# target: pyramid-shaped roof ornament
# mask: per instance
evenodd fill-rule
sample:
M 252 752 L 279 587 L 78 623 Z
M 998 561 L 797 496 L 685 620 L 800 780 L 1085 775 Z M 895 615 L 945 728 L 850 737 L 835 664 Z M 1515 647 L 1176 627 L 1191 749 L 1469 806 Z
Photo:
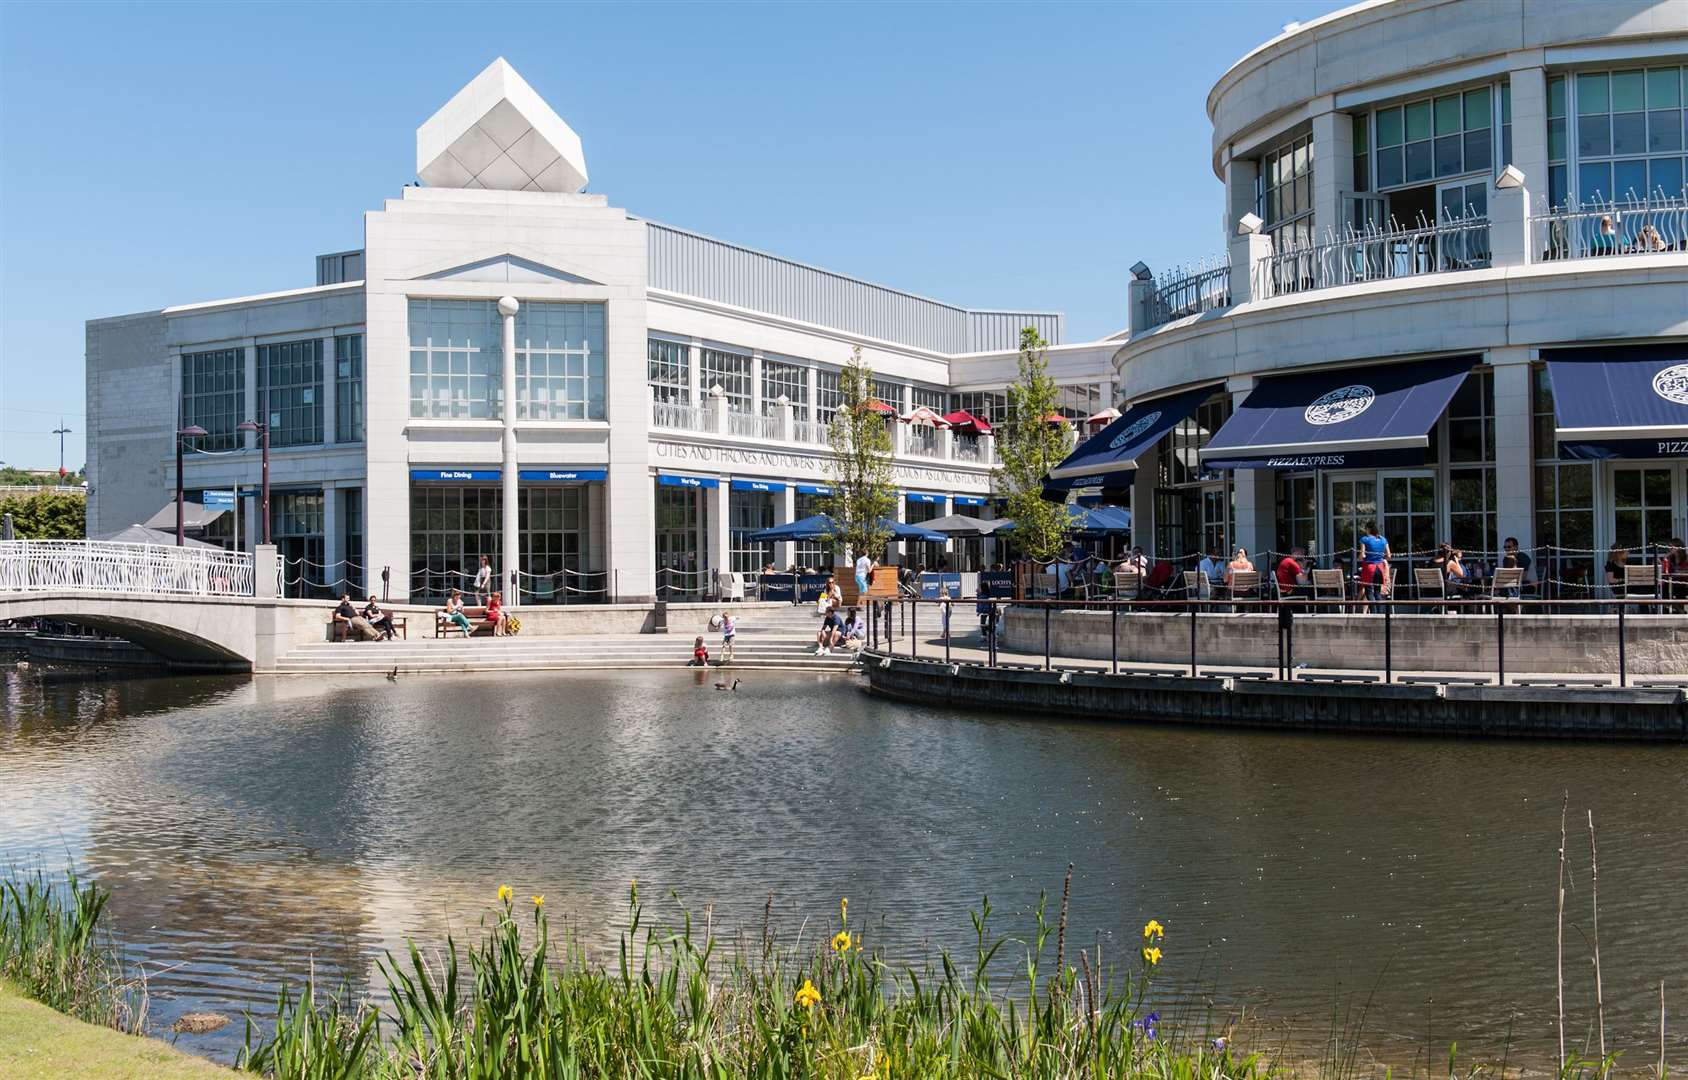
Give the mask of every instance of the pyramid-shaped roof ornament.
M 417 176 L 429 186 L 576 193 L 585 187 L 588 177 L 580 138 L 501 56 L 487 67 L 417 129 Z

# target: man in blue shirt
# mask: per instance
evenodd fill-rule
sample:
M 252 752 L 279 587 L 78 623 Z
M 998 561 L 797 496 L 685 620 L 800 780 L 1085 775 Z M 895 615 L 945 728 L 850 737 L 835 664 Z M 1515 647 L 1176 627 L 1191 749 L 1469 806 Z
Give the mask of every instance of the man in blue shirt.
M 1379 601 L 1389 586 L 1389 561 L 1393 555 L 1387 540 L 1380 535 L 1375 522 L 1367 521 L 1359 545 L 1360 565 L 1359 580 L 1364 587 L 1366 599 L 1371 602 Z

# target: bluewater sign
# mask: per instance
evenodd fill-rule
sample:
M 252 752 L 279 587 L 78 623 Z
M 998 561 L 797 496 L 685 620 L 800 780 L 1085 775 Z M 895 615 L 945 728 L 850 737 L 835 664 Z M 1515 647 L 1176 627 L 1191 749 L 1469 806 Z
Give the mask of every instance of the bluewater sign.
M 520 481 L 551 483 L 585 482 L 604 481 L 607 477 L 607 470 L 601 469 L 523 469 L 518 472 Z
M 954 505 L 960 507 L 981 507 L 985 505 L 985 500 L 983 497 L 956 495 L 951 497 Z
M 830 486 L 810 484 L 796 484 L 796 490 L 798 494 L 821 496 L 832 496 L 833 490 Z

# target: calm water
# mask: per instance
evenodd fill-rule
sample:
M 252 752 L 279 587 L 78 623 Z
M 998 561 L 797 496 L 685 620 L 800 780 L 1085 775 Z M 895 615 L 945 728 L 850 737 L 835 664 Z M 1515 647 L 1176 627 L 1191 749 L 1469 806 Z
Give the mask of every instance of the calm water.
M 988 892 L 1005 931 L 1019 932 L 1041 889 L 1056 893 L 1072 861 L 1074 937 L 1124 959 L 1150 915 L 1168 926 L 1164 988 L 1260 1010 L 1271 1027 L 1311 1043 L 1327 1031 L 1332 1001 L 1373 993 L 1366 1042 L 1383 1059 L 1410 1065 L 1430 1025 L 1439 1054 L 1456 1038 L 1463 1057 L 1500 1052 L 1512 1026 L 1512 1058 L 1545 1059 L 1553 1044 L 1555 870 L 1560 792 L 1571 792 L 1575 921 L 1588 924 L 1586 808 L 1600 827 L 1601 932 L 1610 1039 L 1636 1067 L 1656 1056 L 1658 980 L 1668 981 L 1673 1060 L 1688 1059 L 1688 747 L 1348 738 L 1186 730 L 928 710 L 874 701 L 850 682 L 768 673 L 750 675 L 737 694 L 718 693 L 696 672 L 403 679 L 189 679 L 60 684 L 6 669 L 0 708 L 0 860 L 55 870 L 72 860 L 114 890 L 111 913 L 132 957 L 148 964 L 157 1022 L 189 1009 L 265 1009 L 280 976 L 369 979 L 373 958 L 411 934 L 430 943 L 477 921 L 501 881 L 577 922 L 589 943 L 611 941 L 631 878 L 649 900 L 675 889 L 696 910 L 713 901 L 716 925 L 758 932 L 768 890 L 783 928 L 831 917 L 845 895 L 883 946 L 913 957 L 930 944 L 967 945 L 969 908 Z M 1590 1020 L 1592 989 L 1582 934 L 1568 928 L 1566 969 L 1574 1031 Z M 239 1040 L 238 1025 L 181 1045 L 226 1058 Z

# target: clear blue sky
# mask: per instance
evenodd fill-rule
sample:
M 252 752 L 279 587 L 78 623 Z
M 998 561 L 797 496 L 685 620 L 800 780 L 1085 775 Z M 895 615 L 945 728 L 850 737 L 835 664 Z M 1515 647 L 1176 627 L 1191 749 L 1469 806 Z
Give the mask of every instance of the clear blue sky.
M 1210 171 L 1205 92 L 1235 59 L 1291 22 L 1336 9 L 1334 0 L 1130 4 L 598 5 L 0 4 L 0 459 L 19 466 L 56 467 L 59 416 L 71 426 L 66 465 L 83 463 L 84 319 L 314 284 L 314 254 L 362 245 L 361 216 L 414 177 L 414 128 L 495 56 L 503 54 L 582 137 L 594 190 L 634 213 L 966 306 L 1055 308 L 1067 312 L 1069 341 L 1099 336 L 1123 326 L 1126 268 L 1140 257 L 1156 268 L 1220 250 L 1220 187 Z

